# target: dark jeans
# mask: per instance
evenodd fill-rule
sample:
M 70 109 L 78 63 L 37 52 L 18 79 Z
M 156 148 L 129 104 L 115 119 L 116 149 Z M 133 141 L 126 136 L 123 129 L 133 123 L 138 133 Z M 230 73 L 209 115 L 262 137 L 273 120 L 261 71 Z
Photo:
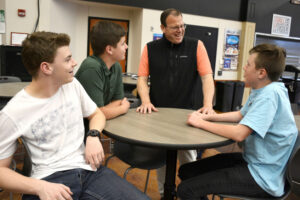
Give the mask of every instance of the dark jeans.
M 43 179 L 47 181 L 57 183 L 61 183 L 69 187 L 73 193 L 72 199 L 75 200 L 135 200 L 139 199 L 144 200 L 149 198 L 135 187 L 124 179 L 120 177 L 113 171 L 103 166 L 101 166 L 96 172 L 84 170 L 85 169 L 76 169 L 57 172 Z M 38 196 L 28 195 L 23 195 L 23 200 L 37 200 L 40 198 Z
M 246 195 L 250 197 L 271 197 L 271 195 L 264 191 L 255 181 L 250 173 L 248 169 L 247 164 L 244 160 L 241 153 L 226 153 L 220 154 L 197 161 L 190 163 L 185 164 L 180 167 L 178 174 L 182 181 L 178 187 L 177 194 L 182 200 L 198 200 L 204 197 L 209 194 L 241 194 Z

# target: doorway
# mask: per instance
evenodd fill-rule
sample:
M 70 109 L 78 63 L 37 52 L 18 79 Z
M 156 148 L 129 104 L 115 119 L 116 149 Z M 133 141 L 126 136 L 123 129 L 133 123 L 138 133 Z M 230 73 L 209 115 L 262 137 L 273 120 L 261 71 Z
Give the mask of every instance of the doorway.
M 125 40 L 128 45 L 129 27 L 129 20 L 124 20 L 105 18 L 93 17 L 89 17 L 88 20 L 88 28 L 89 26 L 88 33 L 88 50 L 87 55 L 89 56 L 93 55 L 93 51 L 91 47 L 90 38 L 90 32 L 95 24 L 100 21 L 108 21 L 121 25 L 125 30 L 127 34 L 126 35 L 126 40 Z M 125 59 L 121 61 L 119 61 L 119 62 L 122 68 L 122 71 L 123 73 L 127 71 L 127 66 L 128 52 L 128 48 L 126 52 Z
M 204 44 L 207 51 L 208 55 L 211 65 L 213 72 L 215 71 L 216 56 L 218 39 L 218 29 L 216 28 L 207 27 L 203 26 L 190 25 L 188 24 L 186 29 L 185 31 L 185 35 L 202 41 Z

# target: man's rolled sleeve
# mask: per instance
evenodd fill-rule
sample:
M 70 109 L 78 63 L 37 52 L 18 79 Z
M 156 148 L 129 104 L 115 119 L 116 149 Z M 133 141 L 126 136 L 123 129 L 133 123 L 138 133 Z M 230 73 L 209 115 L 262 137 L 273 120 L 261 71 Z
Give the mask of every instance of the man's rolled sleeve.
M 205 47 L 203 43 L 199 40 L 198 39 L 197 54 L 197 70 L 200 76 L 204 76 L 208 74 L 213 74 L 210 61 Z
M 149 63 L 148 54 L 147 45 L 146 45 L 143 50 L 140 61 L 138 73 L 138 76 L 149 76 Z

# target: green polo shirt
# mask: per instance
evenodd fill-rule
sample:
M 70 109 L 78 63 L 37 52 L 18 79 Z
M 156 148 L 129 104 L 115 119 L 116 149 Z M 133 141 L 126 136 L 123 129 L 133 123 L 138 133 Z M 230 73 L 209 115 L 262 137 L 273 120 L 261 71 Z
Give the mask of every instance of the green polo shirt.
M 120 65 L 117 61 L 109 70 L 106 65 L 102 59 L 96 56 L 88 56 L 82 63 L 80 67 L 75 76 L 85 89 L 88 94 L 91 98 L 97 105 L 98 107 L 102 107 L 106 105 L 115 100 L 119 100 L 124 98 L 124 92 L 122 80 L 122 70 Z

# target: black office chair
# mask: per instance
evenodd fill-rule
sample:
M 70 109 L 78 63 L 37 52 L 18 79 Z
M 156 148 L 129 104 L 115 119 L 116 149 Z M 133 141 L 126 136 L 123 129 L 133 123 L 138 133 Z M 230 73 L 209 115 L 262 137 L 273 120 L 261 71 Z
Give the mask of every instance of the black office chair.
M 20 138 L 19 143 L 24 145 L 25 150 L 23 160 L 23 165 L 21 169 L 18 169 L 17 166 L 16 162 L 13 158 L 11 163 L 10 165 L 10 168 L 15 171 L 24 175 L 25 176 L 29 176 L 31 175 L 32 163 L 30 155 L 30 153 L 26 144 L 27 143 L 24 143 L 23 139 Z M 9 192 L 9 199 L 12 200 L 13 200 L 13 192 Z M 1 188 L 0 187 L 0 192 L 4 191 Z
M 25 176 L 31 176 L 32 166 L 31 154 L 27 145 L 22 138 L 20 138 L 21 144 L 23 144 L 23 145 L 25 149 L 23 165 L 22 169 L 20 171 L 21 174 Z
M 16 82 L 21 82 L 21 79 L 19 77 L 11 76 L 0 76 L 0 83 Z
M 287 169 L 287 179 L 291 188 L 292 193 L 300 197 L 300 170 L 299 172 L 300 164 L 300 136 L 298 133 L 298 137 L 292 153 L 289 159 L 289 161 Z
M 131 97 L 127 97 L 127 101 L 128 100 L 130 104 L 130 108 L 136 108 L 141 104 L 141 100 L 139 98 L 132 96 Z
M 144 193 L 146 193 L 150 174 L 150 170 L 155 169 L 157 169 L 164 166 L 166 162 L 166 151 L 164 150 L 133 145 L 116 141 L 114 143 L 113 154 L 106 159 L 105 166 L 107 166 L 110 159 L 115 156 L 127 164 L 131 166 L 125 170 L 123 177 L 125 180 L 128 173 L 131 169 L 137 168 L 147 170 L 147 174 L 146 181 L 144 189 Z
M 106 159 L 105 166 L 107 166 L 109 161 L 112 157 L 116 157 L 118 158 L 127 164 L 131 166 L 130 167 L 126 169 L 122 177 L 126 179 L 127 174 L 130 170 L 136 168 L 143 169 L 147 170 L 147 174 L 146 181 L 144 189 L 144 193 L 146 193 L 150 174 L 150 170 L 155 169 L 162 167 L 166 164 L 166 150 L 159 149 L 129 144 L 117 141 L 115 141 L 113 145 L 113 154 Z M 139 106 L 141 102 L 140 99 L 136 98 L 131 98 L 129 99 L 128 99 L 130 103 L 130 108 L 135 108 Z
M 0 84 L 2 83 L 17 82 L 21 82 L 21 79 L 19 77 L 9 76 L 0 76 Z M 0 110 L 4 107 L 11 98 L 9 97 L 0 97 Z
M 287 165 L 286 176 L 285 192 L 284 193 L 281 197 L 265 198 L 257 197 L 249 197 L 244 195 L 224 194 L 217 194 L 213 195 L 212 200 L 213 200 L 216 195 L 220 197 L 220 200 L 222 200 L 225 198 L 239 199 L 248 200 L 283 200 L 287 198 L 290 194 L 291 192 L 299 197 L 300 197 L 300 170 L 299 172 L 300 166 L 300 137 L 298 132 L 297 142 L 296 140 L 296 142 L 290 157 Z
M 298 80 L 298 76 L 300 72 L 300 69 L 295 66 L 291 65 L 286 65 L 284 72 L 289 72 L 293 74 L 292 76 L 286 76 L 282 75 L 281 78 L 282 81 L 285 85 L 288 90 L 290 101 L 292 103 L 298 103 L 296 98 L 297 92 Z

